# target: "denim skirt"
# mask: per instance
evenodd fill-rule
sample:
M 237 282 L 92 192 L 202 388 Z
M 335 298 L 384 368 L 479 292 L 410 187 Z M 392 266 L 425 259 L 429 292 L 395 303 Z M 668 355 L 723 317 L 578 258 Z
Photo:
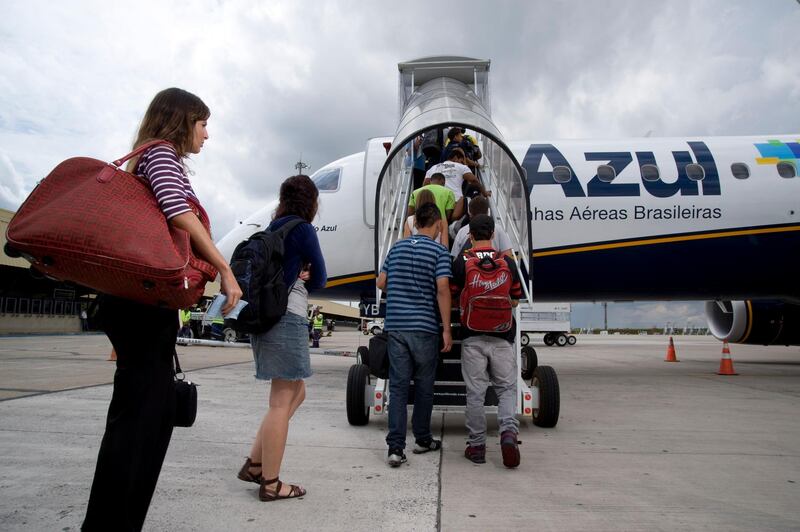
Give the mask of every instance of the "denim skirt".
M 280 379 L 294 381 L 309 378 L 312 374 L 310 362 L 308 339 L 308 321 L 306 317 L 287 312 L 278 323 L 265 333 L 251 335 L 251 344 L 254 356 L 256 372 L 255 377 L 262 380 Z

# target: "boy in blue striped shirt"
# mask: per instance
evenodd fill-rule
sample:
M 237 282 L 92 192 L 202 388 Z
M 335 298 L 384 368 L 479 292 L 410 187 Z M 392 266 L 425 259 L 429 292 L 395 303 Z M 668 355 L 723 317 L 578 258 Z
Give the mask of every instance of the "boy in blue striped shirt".
M 389 333 L 388 354 L 390 363 L 389 380 L 388 434 L 386 438 L 388 448 L 388 464 L 394 468 L 406 462 L 405 449 L 408 395 L 411 379 L 416 383 L 412 418 L 412 431 L 415 437 L 414 454 L 440 449 L 441 441 L 433 439 L 430 426 L 433 403 L 433 391 L 438 357 L 439 315 L 442 319 L 443 352 L 450 351 L 452 344 L 450 319 L 451 299 L 449 284 L 451 265 L 447 249 L 434 241 L 437 235 L 441 214 L 435 204 L 425 204 L 416 211 L 414 220 L 419 233 L 399 241 L 391 249 L 382 267 L 376 285 L 387 294 L 385 329 Z

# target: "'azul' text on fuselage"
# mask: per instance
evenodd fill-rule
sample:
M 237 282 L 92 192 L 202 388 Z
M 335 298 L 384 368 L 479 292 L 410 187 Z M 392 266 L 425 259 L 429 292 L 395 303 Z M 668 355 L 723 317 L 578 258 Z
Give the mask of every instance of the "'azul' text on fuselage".
M 575 171 L 566 158 L 553 144 L 533 144 L 527 149 L 522 165 L 526 169 L 529 192 L 537 185 L 556 185 L 561 186 L 566 197 L 621 197 L 640 196 L 642 187 L 650 195 L 660 198 L 668 198 L 676 195 L 687 196 L 720 196 L 720 183 L 716 164 L 710 151 L 704 142 L 691 142 L 687 142 L 691 151 L 671 151 L 677 170 L 677 180 L 665 182 L 662 177 L 674 178 L 675 174 L 664 170 L 656 180 L 650 181 L 642 179 L 641 183 L 618 183 L 602 181 L 596 173 L 588 182 L 585 191 Z M 612 151 L 584 152 L 585 161 L 596 161 L 598 165 L 610 165 L 617 176 L 636 159 L 641 174 L 643 165 L 657 165 L 654 153 L 650 151 L 622 152 Z M 540 170 L 543 157 L 547 160 L 553 168 L 560 166 L 568 168 L 573 178 L 558 183 L 553 176 L 553 170 Z M 686 171 L 686 165 L 697 164 L 703 167 L 704 175 L 703 180 L 694 180 L 689 178 Z

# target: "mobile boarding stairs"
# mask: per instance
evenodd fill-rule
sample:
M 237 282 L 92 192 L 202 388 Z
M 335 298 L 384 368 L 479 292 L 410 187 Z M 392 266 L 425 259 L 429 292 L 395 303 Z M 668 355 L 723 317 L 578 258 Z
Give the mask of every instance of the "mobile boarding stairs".
M 518 269 L 521 273 L 524 297 L 516 309 L 517 332 L 514 345 L 517 356 L 518 376 L 517 416 L 531 416 L 534 425 L 553 428 L 558 421 L 560 401 L 558 379 L 552 367 L 538 365 L 533 347 L 520 345 L 520 310 L 529 308 L 532 303 L 531 233 L 529 197 L 525 174 L 490 118 L 489 61 L 458 57 L 430 57 L 399 64 L 399 125 L 391 146 L 383 153 L 368 147 L 365 164 L 365 191 L 373 184 L 375 192 L 374 245 L 376 277 L 392 245 L 401 237 L 413 181 L 414 140 L 427 132 L 456 126 L 463 127 L 477 139 L 482 153 L 480 173 L 476 173 L 487 189 L 492 191 L 490 206 L 496 225 L 505 229 L 512 242 Z M 358 350 L 357 363 L 349 369 L 346 400 L 348 421 L 353 425 L 366 425 L 371 414 L 384 415 L 389 400 L 389 382 L 370 373 L 368 348 L 362 345 Z M 434 389 L 434 411 L 463 412 L 466 404 L 466 392 L 461 370 L 459 323 L 453 323 L 453 347 L 450 353 L 440 353 Z M 485 401 L 487 411 L 496 412 L 497 397 L 490 386 Z M 386 158 L 379 173 L 369 171 L 371 158 L 382 157 L 385 152 Z M 375 306 L 380 308 L 381 294 L 376 288 Z M 413 383 L 409 395 L 409 404 L 414 403 Z

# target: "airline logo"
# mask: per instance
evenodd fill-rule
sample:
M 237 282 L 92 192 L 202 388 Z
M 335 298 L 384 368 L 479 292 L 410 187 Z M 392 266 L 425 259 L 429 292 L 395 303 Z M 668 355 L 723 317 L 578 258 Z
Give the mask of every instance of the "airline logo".
M 796 166 L 800 157 L 800 140 L 797 142 L 784 142 L 777 140 L 770 140 L 766 143 L 758 143 L 754 144 L 761 156 L 756 158 L 757 164 L 764 165 L 773 165 L 783 161 L 793 162 Z
M 566 197 L 636 197 L 645 194 L 660 198 L 666 198 L 674 196 L 720 196 L 719 174 L 713 156 L 704 142 L 690 142 L 687 143 L 689 150 L 672 151 L 673 166 L 677 169 L 677 179 L 671 178 L 649 181 L 642 179 L 641 183 L 618 183 L 601 181 L 597 174 L 591 177 L 577 174 L 564 155 L 553 144 L 534 144 L 530 146 L 523 160 L 523 165 L 526 170 L 530 189 L 537 185 L 554 185 L 561 186 Z M 640 168 L 645 165 L 655 165 L 662 169 L 664 177 L 674 174 L 665 170 L 671 166 L 667 161 L 657 161 L 653 152 L 649 151 L 626 152 L 584 152 L 585 161 L 594 161 L 599 165 L 611 165 L 618 176 L 632 163 Z M 569 168 L 573 178 L 561 184 L 554 179 L 553 170 L 541 170 L 543 159 L 547 159 L 551 167 L 561 166 Z M 686 172 L 686 166 L 694 163 L 702 165 L 705 176 L 701 182 L 689 179 Z

